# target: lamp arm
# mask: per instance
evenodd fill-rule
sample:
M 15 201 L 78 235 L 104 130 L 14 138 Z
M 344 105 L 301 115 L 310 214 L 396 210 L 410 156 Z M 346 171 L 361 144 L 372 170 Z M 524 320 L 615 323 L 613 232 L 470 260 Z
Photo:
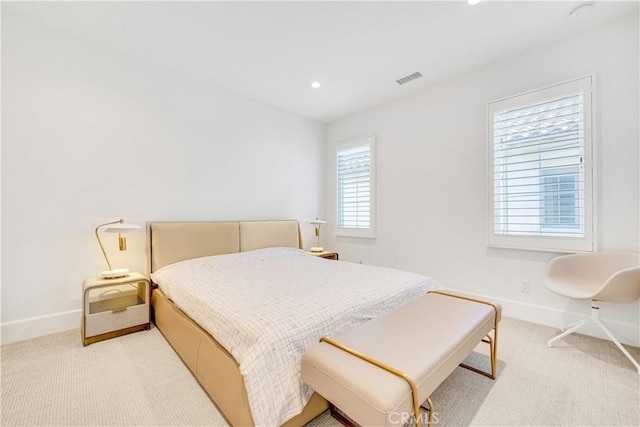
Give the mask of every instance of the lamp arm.
M 99 245 L 101 249 L 108 266 L 109 270 L 113 270 L 107 256 L 106 252 L 99 236 L 99 230 L 100 228 L 105 226 L 119 223 L 123 223 L 123 219 L 120 219 L 120 220 L 102 224 L 96 227 L 95 231 L 95 235 L 98 241 Z

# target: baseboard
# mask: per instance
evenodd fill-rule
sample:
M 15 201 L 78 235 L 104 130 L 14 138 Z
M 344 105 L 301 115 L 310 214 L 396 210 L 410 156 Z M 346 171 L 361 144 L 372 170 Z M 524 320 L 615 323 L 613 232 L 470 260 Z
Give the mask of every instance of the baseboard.
M 589 317 L 590 313 L 578 313 L 537 305 L 524 303 L 507 299 L 474 293 L 463 290 L 453 289 L 452 290 L 478 298 L 482 299 L 484 298 L 501 305 L 503 316 L 514 318 L 559 329 L 570 323 L 585 319 Z M 624 344 L 640 347 L 640 326 L 606 319 L 606 317 L 600 318 L 616 337 Z M 596 325 L 589 325 L 579 332 L 581 333 L 608 340 L 608 338 Z
M 80 328 L 82 316 L 82 309 L 69 311 L 4 323 L 1 324 L 0 341 L 1 344 L 7 344 L 53 333 L 60 332 L 76 328 Z M 78 339 L 82 340 L 79 334 Z

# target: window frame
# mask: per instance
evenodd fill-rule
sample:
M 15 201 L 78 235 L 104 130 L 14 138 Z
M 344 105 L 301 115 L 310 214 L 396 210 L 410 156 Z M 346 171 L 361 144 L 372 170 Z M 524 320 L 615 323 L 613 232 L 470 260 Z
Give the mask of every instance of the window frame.
M 487 134 L 488 172 L 488 247 L 545 251 L 552 252 L 591 252 L 597 250 L 596 201 L 595 184 L 596 180 L 594 138 L 595 132 L 595 75 L 588 75 L 523 93 L 489 102 L 487 106 L 487 113 L 486 122 L 488 126 Z M 557 98 L 583 93 L 584 121 L 583 161 L 584 199 L 584 237 L 555 236 L 531 236 L 503 234 L 495 234 L 495 222 L 494 153 L 494 113 L 534 104 Z
M 335 189 L 336 193 L 336 219 L 335 236 L 342 237 L 346 237 L 365 238 L 372 239 L 376 237 L 376 198 L 375 189 L 376 163 L 375 134 L 366 135 L 341 142 L 336 145 L 335 155 L 336 163 L 336 185 Z M 340 203 L 338 159 L 340 152 L 350 149 L 356 148 L 362 146 L 369 146 L 370 161 L 369 182 L 370 203 L 369 224 L 369 228 L 339 227 L 339 217 Z

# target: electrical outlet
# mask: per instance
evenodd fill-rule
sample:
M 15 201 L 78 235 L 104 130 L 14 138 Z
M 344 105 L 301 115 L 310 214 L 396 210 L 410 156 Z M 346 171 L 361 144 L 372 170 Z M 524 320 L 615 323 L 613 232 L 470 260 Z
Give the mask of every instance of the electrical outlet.
M 521 280 L 520 285 L 521 285 L 520 292 L 523 293 L 530 293 L 530 281 L 526 280 Z

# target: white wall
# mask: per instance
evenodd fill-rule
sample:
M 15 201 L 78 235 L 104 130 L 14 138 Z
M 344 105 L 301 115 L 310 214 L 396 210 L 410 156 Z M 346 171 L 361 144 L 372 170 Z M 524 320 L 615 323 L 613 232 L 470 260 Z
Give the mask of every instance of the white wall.
M 80 326 L 81 282 L 107 268 L 92 231 L 98 224 L 121 218 L 140 225 L 152 220 L 218 220 L 299 218 L 309 247 L 313 242 L 313 231 L 306 221 L 322 213 L 324 124 L 302 118 L 158 67 L 122 56 L 81 40 L 34 25 L 4 11 L 2 24 L 2 343 Z M 144 271 L 144 231 L 129 237 L 129 251 L 119 255 L 115 241 L 104 238 L 115 265 Z
M 589 312 L 588 303 L 572 301 L 554 294 L 543 286 L 543 273 L 547 261 L 558 254 L 528 251 L 492 249 L 487 247 L 487 192 L 486 105 L 490 101 L 592 73 L 597 76 L 596 132 L 598 179 L 599 250 L 639 251 L 639 72 L 638 19 L 636 15 L 616 20 L 589 32 L 530 51 L 508 60 L 329 124 L 327 129 L 326 170 L 326 215 L 330 223 L 325 229 L 325 247 L 339 252 L 341 259 L 401 268 L 429 275 L 445 286 L 492 297 L 502 303 L 505 315 L 555 326 Z M 331 234 L 335 221 L 335 145 L 339 142 L 374 132 L 377 139 L 377 235 L 376 240 L 337 238 Z M 613 322 L 613 328 L 627 342 L 639 344 L 639 304 L 602 305 L 602 317 Z M 531 281 L 531 293 L 520 293 L 520 280 Z

